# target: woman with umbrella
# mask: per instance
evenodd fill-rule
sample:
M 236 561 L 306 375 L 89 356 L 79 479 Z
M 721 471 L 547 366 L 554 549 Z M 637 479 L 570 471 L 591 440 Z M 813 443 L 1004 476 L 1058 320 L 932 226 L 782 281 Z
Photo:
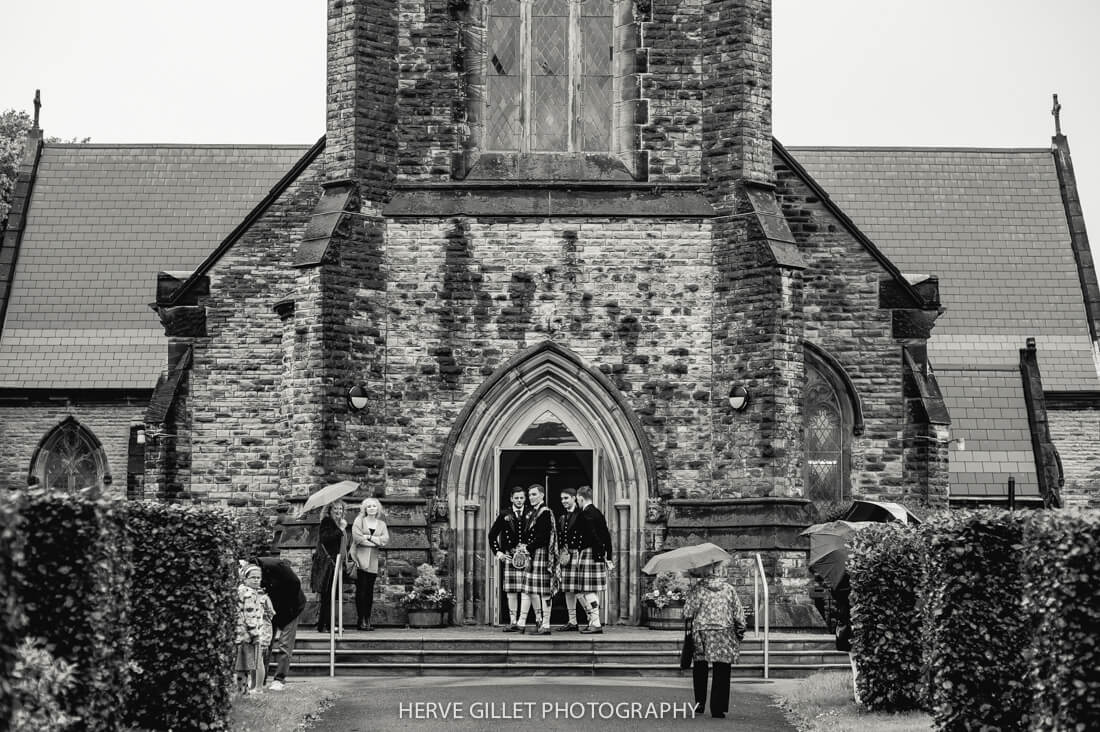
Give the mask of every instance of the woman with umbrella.
M 745 613 L 737 593 L 727 580 L 727 562 L 718 562 L 705 567 L 690 570 L 691 576 L 702 577 L 689 591 L 684 610 L 685 617 L 692 620 L 692 636 L 694 643 L 693 668 L 693 685 L 697 713 L 704 711 L 707 694 L 708 665 L 712 663 L 714 669 L 710 708 L 712 717 L 723 718 L 728 710 L 731 666 L 739 659 L 740 646 L 746 627 Z
M 324 508 L 319 529 L 318 543 L 314 555 L 311 576 L 311 590 L 318 593 L 319 611 L 317 632 L 324 633 L 329 632 L 332 598 L 331 594 L 338 557 L 342 557 L 346 548 L 346 531 L 348 524 L 346 517 L 346 508 L 343 500 L 336 500 Z

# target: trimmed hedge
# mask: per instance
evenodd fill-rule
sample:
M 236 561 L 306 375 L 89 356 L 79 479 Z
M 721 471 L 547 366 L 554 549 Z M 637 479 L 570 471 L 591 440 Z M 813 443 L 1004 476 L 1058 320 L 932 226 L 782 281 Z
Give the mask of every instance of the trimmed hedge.
M 1028 579 L 1023 605 L 1035 623 L 1036 631 L 1028 656 L 1030 661 L 1028 681 L 1033 698 L 1031 728 L 1038 730 L 1100 730 L 1100 569 L 1100 514 L 1042 512 L 1029 517 L 1027 529 L 1028 558 L 1026 564 Z
M 18 656 L 17 651 L 19 632 L 24 619 L 16 592 L 19 580 L 23 548 L 23 539 L 20 510 L 21 494 L 5 490 L 0 496 L 0 729 L 7 729 L 12 717 L 14 688 L 12 683 L 13 673 Z
M 170 505 L 142 502 L 129 504 L 129 533 L 133 546 L 134 575 L 132 592 L 135 622 L 132 628 L 135 660 L 141 671 L 133 678 L 133 699 L 129 711 L 131 722 L 158 729 L 225 729 L 230 708 L 233 677 L 233 637 L 237 608 L 237 566 L 234 554 L 238 545 L 237 524 L 232 513 L 215 507 Z
M 1025 683 L 1028 667 L 1024 654 L 1031 640 L 1030 620 L 1021 600 L 1024 591 L 1023 558 L 1025 515 L 1003 511 L 964 512 L 929 522 L 924 614 L 926 658 L 930 668 L 929 691 L 932 717 L 938 729 L 999 729 L 1003 731 L 1026 729 L 1031 694 Z
M 861 702 L 870 709 L 893 712 L 921 708 L 924 679 L 921 614 L 918 600 L 924 573 L 924 549 L 923 538 L 918 528 L 892 523 L 867 527 L 853 537 L 847 566 L 851 581 L 852 653 L 858 667 L 857 682 Z
M 127 700 L 130 665 L 129 621 L 130 550 L 121 503 L 85 497 L 62 496 L 35 491 L 28 494 L 23 508 L 24 558 L 17 592 L 28 618 L 23 635 L 45 639 L 54 656 L 65 659 L 77 667 L 73 684 L 60 700 L 64 712 L 81 720 L 83 730 L 110 730 L 119 728 Z

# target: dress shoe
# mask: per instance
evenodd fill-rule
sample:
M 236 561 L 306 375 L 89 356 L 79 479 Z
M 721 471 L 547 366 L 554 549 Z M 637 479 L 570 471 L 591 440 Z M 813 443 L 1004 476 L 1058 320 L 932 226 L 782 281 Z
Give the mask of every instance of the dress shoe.
M 724 714 L 726 713 L 712 713 L 712 718 L 724 719 L 726 715 Z
M 317 632 L 322 634 L 329 633 L 329 626 L 322 624 L 318 624 L 317 628 Z
M 595 626 L 589 625 L 579 631 L 582 634 L 602 634 L 603 630 L 602 626 Z
M 517 624 L 511 624 L 504 628 L 502 632 L 507 633 L 518 633 L 523 631 Z
M 561 632 L 578 631 L 580 627 L 576 624 L 578 623 L 571 622 L 554 628 L 554 631 Z
M 547 636 L 551 635 L 551 629 L 547 626 L 548 627 L 542 627 L 533 634 L 543 636 Z
M 359 619 L 356 625 L 356 629 L 360 631 L 364 631 L 369 630 L 369 625 L 364 619 Z
M 367 622 L 364 630 L 367 631 L 374 631 L 375 629 L 372 623 L 368 622 Z

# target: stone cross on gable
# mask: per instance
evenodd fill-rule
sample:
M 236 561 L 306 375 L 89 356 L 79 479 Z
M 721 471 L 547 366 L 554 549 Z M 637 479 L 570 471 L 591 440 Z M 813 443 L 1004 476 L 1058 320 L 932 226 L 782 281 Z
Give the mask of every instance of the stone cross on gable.
M 1052 114 L 1055 118 L 1056 132 L 1057 137 L 1061 135 L 1060 122 L 1060 114 L 1061 106 L 1058 100 L 1058 94 L 1054 93 L 1053 96 L 1053 103 Z

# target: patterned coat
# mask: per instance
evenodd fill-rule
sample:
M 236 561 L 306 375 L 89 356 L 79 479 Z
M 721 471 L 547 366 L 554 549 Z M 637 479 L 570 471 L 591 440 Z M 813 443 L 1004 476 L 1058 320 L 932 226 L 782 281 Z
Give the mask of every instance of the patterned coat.
M 695 645 L 694 660 L 725 663 L 736 663 L 740 654 L 739 630 L 743 631 L 746 625 L 745 614 L 739 598 L 733 587 L 723 579 L 709 578 L 699 582 L 689 591 L 684 610 L 684 618 L 693 618 L 692 634 Z
M 264 622 L 264 612 L 259 592 L 241 583 L 238 587 L 238 609 L 235 636 L 234 642 L 238 644 L 249 644 L 259 642 Z

